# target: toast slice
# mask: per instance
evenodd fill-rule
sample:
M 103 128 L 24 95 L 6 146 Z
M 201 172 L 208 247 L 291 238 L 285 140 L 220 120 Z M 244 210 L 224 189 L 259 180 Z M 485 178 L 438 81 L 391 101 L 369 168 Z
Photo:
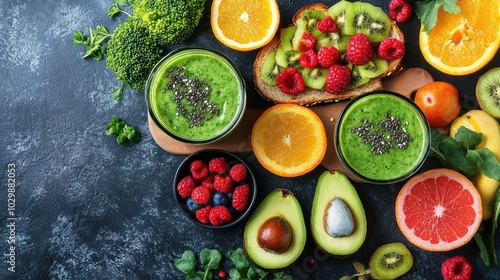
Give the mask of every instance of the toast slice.
M 319 103 L 332 102 L 336 102 L 347 99 L 351 99 L 368 92 L 382 89 L 382 79 L 396 74 L 402 69 L 401 62 L 402 58 L 388 61 L 388 70 L 384 73 L 377 77 L 372 79 L 367 83 L 339 94 L 331 94 L 323 90 L 317 90 L 310 88 L 306 88 L 306 90 L 296 95 L 292 95 L 284 93 L 276 86 L 271 86 L 264 82 L 260 75 L 262 67 L 268 55 L 273 52 L 279 47 L 281 40 L 278 32 L 276 37 L 265 46 L 261 48 L 257 54 L 253 67 L 253 71 L 254 83 L 259 94 L 264 98 L 274 103 L 292 103 L 307 106 L 311 106 Z M 295 24 L 305 11 L 312 9 L 327 13 L 328 7 L 321 3 L 313 3 L 305 6 L 298 10 L 293 17 L 293 24 Z M 392 23 L 389 36 L 404 42 L 404 35 L 394 21 Z

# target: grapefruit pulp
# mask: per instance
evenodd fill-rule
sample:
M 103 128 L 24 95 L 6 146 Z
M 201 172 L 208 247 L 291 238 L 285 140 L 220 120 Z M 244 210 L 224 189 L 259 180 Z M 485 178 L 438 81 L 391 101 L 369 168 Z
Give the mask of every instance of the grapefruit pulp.
M 409 241 L 418 247 L 430 251 L 448 251 L 462 246 L 471 240 L 478 228 L 482 220 L 482 208 L 480 195 L 470 180 L 463 175 L 453 170 L 445 168 L 437 168 L 422 173 L 411 178 L 402 188 L 397 197 L 395 207 L 396 221 L 401 231 Z

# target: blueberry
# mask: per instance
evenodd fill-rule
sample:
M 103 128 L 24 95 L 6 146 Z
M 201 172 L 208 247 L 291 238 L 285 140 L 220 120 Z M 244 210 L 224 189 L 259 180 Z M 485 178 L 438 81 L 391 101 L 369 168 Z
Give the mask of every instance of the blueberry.
M 233 192 L 229 192 L 227 195 L 228 200 L 231 201 L 232 201 L 232 198 Z
M 193 213 L 197 210 L 201 208 L 202 206 L 193 201 L 191 197 L 190 197 L 186 199 L 186 206 L 189 212 Z
M 223 205 L 221 206 L 226 206 L 229 202 L 229 200 L 227 196 L 223 193 L 218 192 L 213 195 L 213 205 L 216 206 Z

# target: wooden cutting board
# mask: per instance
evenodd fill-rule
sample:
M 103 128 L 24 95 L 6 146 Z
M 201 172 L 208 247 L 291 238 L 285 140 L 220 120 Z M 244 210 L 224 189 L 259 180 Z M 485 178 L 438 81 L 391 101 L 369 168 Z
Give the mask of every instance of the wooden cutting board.
M 251 133 L 254 123 L 264 110 L 247 108 L 239 126 L 231 135 L 215 143 L 199 145 L 186 144 L 176 140 L 164 133 L 148 115 L 148 122 L 150 131 L 154 139 L 158 145 L 169 153 L 181 155 L 188 155 L 196 151 L 203 149 L 221 149 L 237 153 L 248 152 L 252 151 L 251 142 Z M 347 172 L 338 159 L 335 151 L 334 142 L 334 132 L 336 124 L 336 120 L 348 101 L 318 105 L 310 107 L 323 121 L 327 135 L 327 149 L 326 154 L 321 164 L 328 170 L 338 170 L 347 174 Z M 417 89 L 426 84 L 433 81 L 433 77 L 425 70 L 420 68 L 410 68 L 402 70 L 396 76 L 387 79 L 383 81 L 383 89 L 395 92 L 410 98 Z

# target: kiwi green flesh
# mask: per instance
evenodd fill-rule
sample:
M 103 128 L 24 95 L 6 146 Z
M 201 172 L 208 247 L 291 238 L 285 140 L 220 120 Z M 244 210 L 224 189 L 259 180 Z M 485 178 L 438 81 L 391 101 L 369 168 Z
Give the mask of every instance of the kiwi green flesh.
M 272 52 L 270 53 L 269 53 L 264 62 L 261 69 L 261 77 L 263 81 L 267 84 L 271 86 L 275 86 L 277 77 L 281 69 L 280 69 L 279 65 L 276 64 L 276 52 Z
M 348 12 L 351 8 L 352 3 L 344 0 L 342 0 L 329 8 L 326 14 L 330 16 L 334 19 L 338 26 L 339 30 L 340 33 L 345 34 L 345 30 L 346 16 Z
M 361 65 L 357 67 L 358 71 L 359 74 L 364 77 L 370 78 L 374 78 L 379 76 L 384 73 L 388 70 L 388 63 L 386 60 L 382 59 L 375 55 L 373 59 L 365 65 Z
M 286 51 L 292 50 L 292 40 L 294 36 L 297 29 L 298 28 L 294 25 L 295 26 L 290 26 L 282 29 L 281 32 L 280 36 L 281 40 L 281 44 L 282 48 Z
M 337 33 L 324 33 L 318 36 L 317 39 L 315 46 L 315 50 L 317 51 L 322 47 L 327 47 L 332 45 L 336 47 L 339 51 L 343 52 L 347 49 L 347 45 L 351 36 L 349 35 L 343 35 L 339 32 L 335 32 Z
M 297 29 L 299 30 L 306 31 L 311 33 L 316 37 L 320 35 L 322 33 L 316 27 L 317 23 L 326 16 L 323 12 L 316 10 L 306 10 L 302 15 L 296 22 Z
M 304 81 L 304 84 L 308 87 L 315 89 L 321 89 L 325 86 L 326 82 L 327 70 L 326 68 L 304 68 L 301 73 Z
M 411 253 L 403 243 L 396 242 L 383 245 L 376 249 L 376 251 L 372 254 L 369 265 L 371 276 L 376 279 L 395 279 L 403 275 L 409 271 L 413 265 L 413 259 Z
M 369 37 L 371 42 L 380 42 L 389 36 L 391 25 L 391 21 L 385 12 L 380 8 L 368 3 L 360 2 L 354 2 L 351 6 L 346 15 L 346 21 L 344 30 L 345 34 L 353 35 L 357 33 L 364 33 Z
M 300 67 L 300 56 L 301 52 L 295 51 L 293 50 L 285 51 L 282 47 L 278 47 L 276 52 L 276 56 L 275 58 L 278 65 L 284 68 L 291 67 L 297 68 Z
M 479 104 L 482 109 L 489 114 L 495 118 L 500 119 L 500 67 L 496 67 L 488 71 L 479 78 L 476 87 L 476 96 Z
M 353 66 L 352 64 L 348 64 L 347 66 L 351 71 L 351 79 L 349 84 L 347 87 L 347 89 L 352 89 L 360 86 L 369 82 L 370 80 L 370 78 L 362 75 L 360 72 L 360 66 Z

